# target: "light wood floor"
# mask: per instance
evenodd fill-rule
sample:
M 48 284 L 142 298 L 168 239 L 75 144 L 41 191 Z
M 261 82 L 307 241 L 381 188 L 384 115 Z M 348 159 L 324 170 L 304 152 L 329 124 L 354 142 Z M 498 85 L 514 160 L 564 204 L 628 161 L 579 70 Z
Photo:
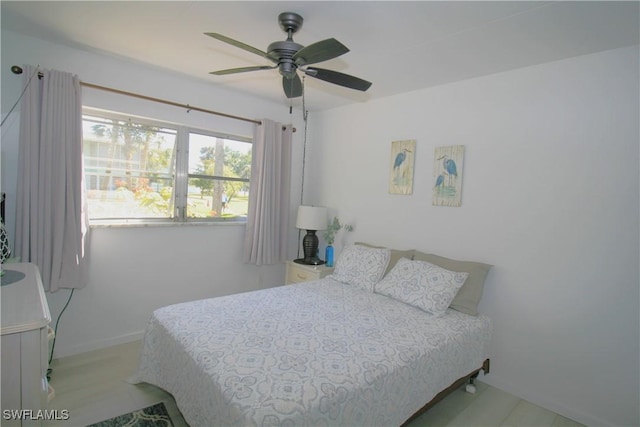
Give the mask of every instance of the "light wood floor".
M 51 384 L 55 391 L 55 397 L 49 402 L 49 409 L 68 410 L 70 418 L 65 421 L 49 421 L 46 425 L 52 427 L 81 427 L 163 401 L 177 427 L 188 427 L 178 409 L 171 395 L 151 385 L 133 385 L 126 381 L 135 369 L 141 342 L 134 342 L 96 351 L 54 360 L 52 364 Z M 410 427 L 437 426 L 570 426 L 574 427 L 582 425 L 480 382 L 476 382 L 478 391 L 474 394 L 466 393 L 463 388 L 453 393 L 411 423 Z

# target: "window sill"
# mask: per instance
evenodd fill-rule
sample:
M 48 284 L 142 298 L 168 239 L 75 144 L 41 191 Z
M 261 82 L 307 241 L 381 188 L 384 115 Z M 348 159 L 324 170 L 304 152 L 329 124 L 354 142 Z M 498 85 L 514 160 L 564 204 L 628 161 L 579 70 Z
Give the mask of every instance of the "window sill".
M 115 221 L 102 220 L 98 221 L 90 221 L 89 226 L 91 228 L 135 228 L 158 227 L 208 226 L 246 226 L 246 221 L 190 221 L 182 222 L 166 220 L 168 221 L 142 221 L 130 220 L 125 222 L 121 221 Z

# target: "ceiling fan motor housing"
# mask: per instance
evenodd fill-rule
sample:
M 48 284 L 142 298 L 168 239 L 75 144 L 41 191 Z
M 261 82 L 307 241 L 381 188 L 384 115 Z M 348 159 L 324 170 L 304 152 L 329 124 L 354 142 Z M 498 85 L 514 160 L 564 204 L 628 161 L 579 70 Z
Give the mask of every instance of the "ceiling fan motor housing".
M 269 58 L 278 63 L 279 72 L 283 77 L 292 78 L 295 74 L 297 67 L 297 65 L 292 58 L 294 54 L 304 47 L 303 46 L 290 40 L 278 41 L 274 42 L 269 45 L 267 54 Z
M 281 61 L 278 66 L 279 72 L 282 76 L 288 79 L 293 79 L 296 75 L 296 71 L 297 67 L 296 64 L 292 61 Z

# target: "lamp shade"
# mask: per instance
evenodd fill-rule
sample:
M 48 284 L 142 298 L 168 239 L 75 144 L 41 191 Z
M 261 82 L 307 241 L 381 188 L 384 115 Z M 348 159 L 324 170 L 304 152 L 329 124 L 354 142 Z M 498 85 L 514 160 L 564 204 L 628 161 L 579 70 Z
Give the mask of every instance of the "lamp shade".
M 296 228 L 307 230 L 323 230 L 327 228 L 327 211 L 325 207 L 309 206 L 299 206 L 297 214 L 296 224 Z

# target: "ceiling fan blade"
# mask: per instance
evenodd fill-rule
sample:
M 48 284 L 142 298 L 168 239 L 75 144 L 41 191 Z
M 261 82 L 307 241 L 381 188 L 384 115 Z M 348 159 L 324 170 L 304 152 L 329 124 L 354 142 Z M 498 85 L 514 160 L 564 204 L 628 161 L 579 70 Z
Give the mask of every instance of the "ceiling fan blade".
M 211 33 L 209 32 L 204 34 L 216 39 L 234 46 L 244 50 L 258 55 L 263 57 L 268 58 L 267 53 L 251 46 L 218 33 Z
M 296 72 L 293 78 L 289 79 L 285 77 L 282 78 L 284 92 L 287 98 L 294 98 L 302 96 L 302 83 L 299 77 Z
M 222 70 L 210 72 L 209 74 L 216 75 L 224 75 L 240 73 L 247 72 L 263 70 L 268 70 L 273 69 L 278 67 L 276 66 L 252 66 L 250 67 L 244 67 L 229 69 Z
M 331 70 L 311 67 L 304 69 L 305 74 L 327 82 L 353 89 L 362 91 L 366 91 L 372 84 L 371 82 L 349 75 Z
M 313 64 L 335 58 L 350 51 L 348 48 L 334 38 L 324 40 L 314 43 L 303 48 L 293 55 L 293 59 L 297 65 Z

